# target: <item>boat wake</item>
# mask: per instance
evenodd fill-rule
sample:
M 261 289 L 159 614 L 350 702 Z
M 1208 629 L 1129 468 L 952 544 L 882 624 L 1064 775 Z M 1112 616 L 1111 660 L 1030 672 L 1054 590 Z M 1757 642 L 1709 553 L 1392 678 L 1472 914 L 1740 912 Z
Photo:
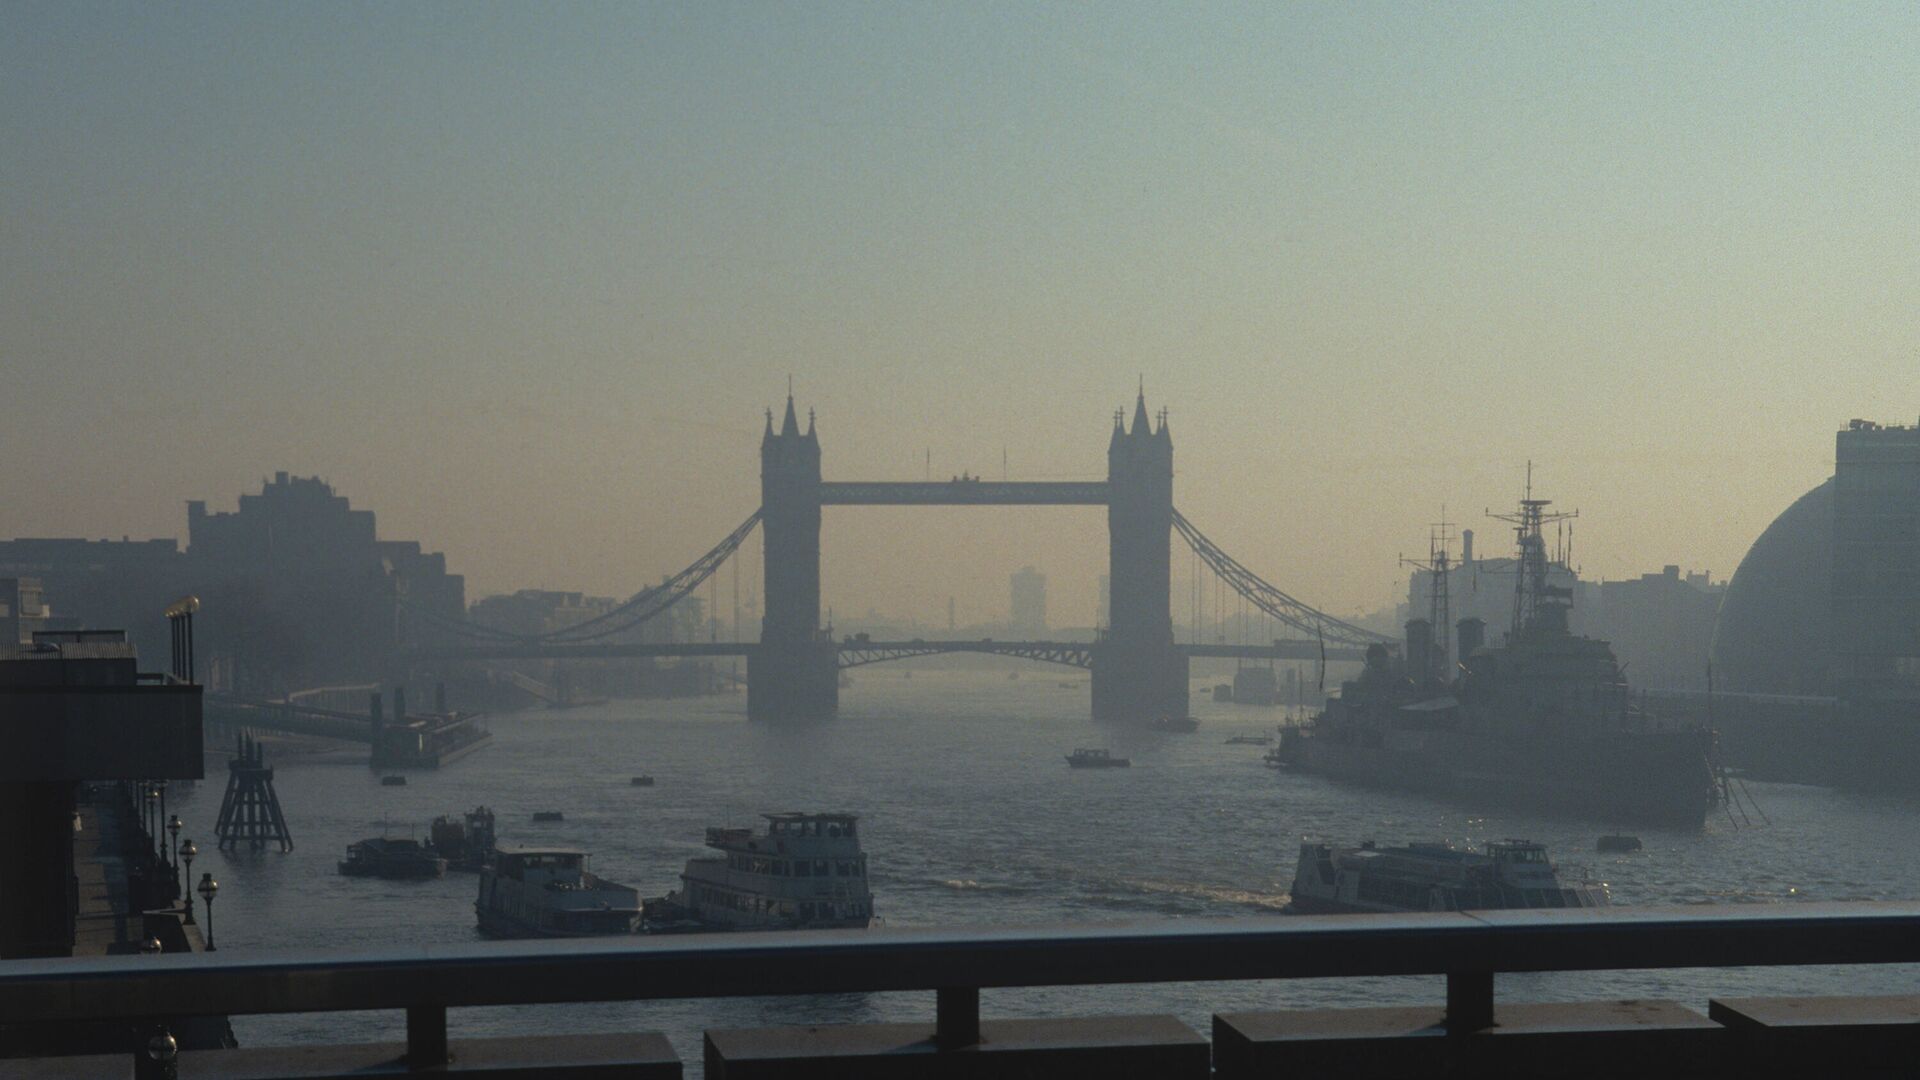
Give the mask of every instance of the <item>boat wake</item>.
M 1134 879 L 1103 883 L 1113 887 L 1114 891 L 1128 890 L 1143 898 L 1176 898 L 1186 901 L 1198 901 L 1206 904 L 1273 912 L 1282 911 L 1292 900 L 1287 892 L 1268 893 L 1220 885 L 1147 879 Z M 1188 910 L 1189 904 L 1166 905 L 1170 912 Z M 1124 906 L 1135 906 L 1118 897 L 1113 898 Z

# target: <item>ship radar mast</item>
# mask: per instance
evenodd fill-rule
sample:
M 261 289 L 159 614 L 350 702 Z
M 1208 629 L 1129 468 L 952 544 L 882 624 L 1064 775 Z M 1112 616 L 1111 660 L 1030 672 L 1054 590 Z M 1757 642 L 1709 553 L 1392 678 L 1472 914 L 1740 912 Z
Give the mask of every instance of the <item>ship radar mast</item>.
M 1568 631 L 1573 589 L 1549 584 L 1549 561 L 1542 531 L 1546 522 L 1561 523 L 1578 516 L 1578 511 L 1547 512 L 1552 500 L 1533 498 L 1531 480 L 1532 464 L 1529 460 L 1525 491 L 1517 512 L 1509 514 L 1487 513 L 1490 517 L 1511 523 L 1515 527 L 1518 555 L 1512 634 L 1516 636 L 1527 630 L 1547 630 Z M 1558 555 L 1563 561 L 1569 554 L 1563 549 Z
M 1450 681 L 1452 651 L 1449 582 L 1449 574 L 1452 564 L 1449 548 L 1452 538 L 1452 523 L 1448 522 L 1443 504 L 1440 521 L 1430 526 L 1429 553 L 1426 559 L 1401 558 L 1403 564 L 1429 573 L 1429 619 L 1433 638 L 1433 651 L 1428 661 L 1431 671 L 1417 673 L 1417 681 L 1423 686 L 1432 678 L 1444 683 Z

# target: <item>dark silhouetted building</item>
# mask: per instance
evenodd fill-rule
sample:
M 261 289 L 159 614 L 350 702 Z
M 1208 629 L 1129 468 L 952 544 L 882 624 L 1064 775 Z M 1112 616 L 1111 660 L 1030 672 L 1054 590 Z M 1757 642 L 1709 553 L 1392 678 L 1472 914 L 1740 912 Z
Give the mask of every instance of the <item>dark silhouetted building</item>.
M 1883 425 L 1856 419 L 1837 434 L 1833 499 L 1832 588 L 1833 671 L 1836 691 L 1851 698 L 1920 700 L 1920 426 Z

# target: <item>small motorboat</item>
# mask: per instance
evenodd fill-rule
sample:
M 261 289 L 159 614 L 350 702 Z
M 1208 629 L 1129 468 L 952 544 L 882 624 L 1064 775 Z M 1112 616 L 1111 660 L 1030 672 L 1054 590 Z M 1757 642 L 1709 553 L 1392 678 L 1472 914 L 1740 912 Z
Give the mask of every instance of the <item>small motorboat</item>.
M 1265 735 L 1236 735 L 1224 741 L 1229 745 L 1270 745 L 1273 737 Z
M 563 812 L 550 810 L 548 811 L 538 811 L 533 813 L 532 818 L 533 822 L 561 822 L 565 820 Z
M 638 775 L 630 778 L 630 786 L 639 787 L 653 787 L 655 782 L 651 775 Z
M 1624 834 L 1607 834 L 1599 837 L 1595 848 L 1601 852 L 1630 852 L 1642 850 L 1644 843 L 1636 836 Z
M 381 785 L 391 787 L 407 785 L 407 778 L 403 775 L 385 775 L 380 780 Z
M 1150 726 L 1154 730 L 1177 733 L 1190 733 L 1196 731 L 1198 726 L 1197 719 L 1190 717 L 1177 717 L 1167 716 L 1154 721 Z
M 1080 748 L 1065 757 L 1068 763 L 1072 768 L 1109 768 L 1130 767 L 1131 763 L 1129 758 L 1113 756 L 1109 750 L 1096 748 Z

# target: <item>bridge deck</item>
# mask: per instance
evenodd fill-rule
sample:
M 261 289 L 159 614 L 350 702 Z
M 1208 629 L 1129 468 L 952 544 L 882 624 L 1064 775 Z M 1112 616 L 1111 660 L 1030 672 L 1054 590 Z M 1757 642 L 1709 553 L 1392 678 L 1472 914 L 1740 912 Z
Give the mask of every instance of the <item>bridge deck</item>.
M 760 646 L 753 642 L 681 643 L 634 643 L 592 642 L 569 644 L 532 643 L 421 648 L 408 654 L 415 660 L 591 659 L 753 656 Z M 886 659 L 939 653 L 968 652 L 1041 658 L 1038 654 L 1088 653 L 1098 646 L 1093 642 L 1057 641 L 940 640 L 874 641 L 846 640 L 837 644 L 840 653 L 889 654 Z M 1175 651 L 1188 657 L 1317 661 L 1322 655 L 1318 641 L 1280 640 L 1267 644 L 1243 645 L 1213 644 L 1176 644 Z M 1361 649 L 1333 645 L 1324 651 L 1328 661 L 1358 661 L 1365 658 Z
M 1104 481 L 1070 482 L 1025 481 L 1015 482 L 967 479 L 942 482 L 824 482 L 819 485 L 820 502 L 825 505 L 1105 505 L 1109 502 L 1109 485 Z

